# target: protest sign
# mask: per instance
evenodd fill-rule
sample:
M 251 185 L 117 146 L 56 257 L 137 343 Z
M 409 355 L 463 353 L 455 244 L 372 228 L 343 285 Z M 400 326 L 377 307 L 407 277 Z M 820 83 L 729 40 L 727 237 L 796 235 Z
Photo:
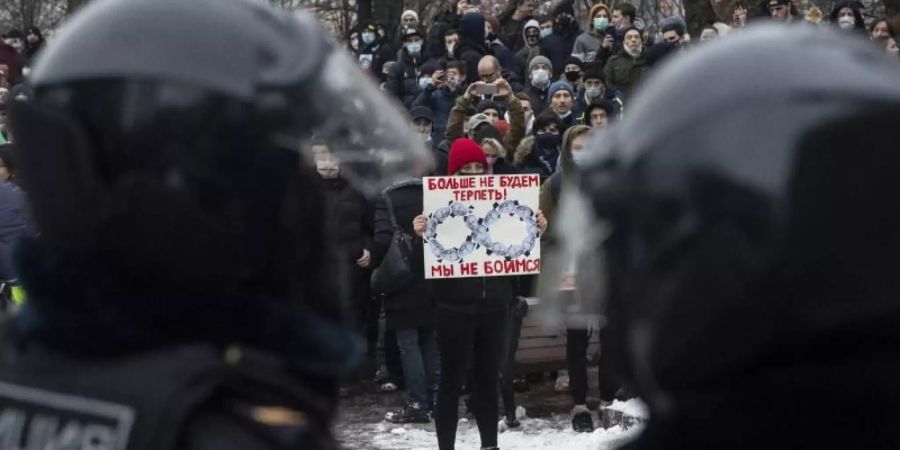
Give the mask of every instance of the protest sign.
M 540 182 L 539 175 L 505 175 L 426 177 L 423 182 L 424 196 L 424 209 L 427 222 L 425 236 L 425 277 L 429 279 L 524 275 L 540 273 L 540 230 L 537 222 Z

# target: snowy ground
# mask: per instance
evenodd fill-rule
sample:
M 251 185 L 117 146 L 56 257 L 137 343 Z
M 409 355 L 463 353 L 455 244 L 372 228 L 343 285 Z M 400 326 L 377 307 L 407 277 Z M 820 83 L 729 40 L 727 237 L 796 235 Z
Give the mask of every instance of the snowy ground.
M 499 435 L 499 447 L 504 450 L 556 449 L 561 450 L 600 450 L 616 448 L 633 438 L 640 432 L 640 425 L 625 430 L 618 426 L 607 429 L 600 428 L 600 419 L 595 411 L 594 416 L 596 430 L 592 433 L 577 433 L 572 430 L 569 414 L 571 401 L 568 395 L 554 392 L 550 381 L 533 383 L 530 392 L 517 395 L 517 402 L 521 405 L 519 413 L 528 416 L 521 419 L 522 427 L 515 430 L 502 431 Z M 416 450 L 435 449 L 437 443 L 433 424 L 397 425 L 383 421 L 385 411 L 402 405 L 404 400 L 403 393 L 383 394 L 377 393 L 373 386 L 368 385 L 361 387 L 357 386 L 356 391 L 343 400 L 336 433 L 344 448 L 353 449 Z M 467 414 L 461 409 L 456 448 L 460 450 L 479 449 L 480 441 L 474 418 Z M 623 411 L 630 416 L 646 418 L 646 411 L 637 399 L 625 403 L 615 402 L 612 408 Z M 589 399 L 589 405 L 596 405 L 596 399 Z

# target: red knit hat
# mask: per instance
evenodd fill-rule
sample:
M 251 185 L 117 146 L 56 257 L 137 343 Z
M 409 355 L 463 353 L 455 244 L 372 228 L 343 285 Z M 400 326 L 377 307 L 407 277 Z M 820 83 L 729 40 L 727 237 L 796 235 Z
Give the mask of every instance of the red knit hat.
M 473 140 L 466 138 L 458 138 L 453 143 L 450 150 L 448 158 L 447 175 L 454 175 L 466 164 L 474 162 L 481 162 L 487 169 L 487 159 L 481 147 Z

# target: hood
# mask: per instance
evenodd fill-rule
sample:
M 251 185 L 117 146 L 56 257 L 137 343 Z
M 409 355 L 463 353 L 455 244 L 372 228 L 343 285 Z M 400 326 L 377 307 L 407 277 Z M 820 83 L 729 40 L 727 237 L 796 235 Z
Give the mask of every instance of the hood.
M 540 29 L 540 25 L 538 21 L 533 19 L 529 19 L 526 23 L 522 30 L 522 37 L 526 47 L 531 47 L 527 44 L 527 40 L 526 31 L 529 28 L 536 28 Z
M 530 155 L 532 151 L 534 144 L 534 136 L 528 136 L 522 140 L 516 149 L 515 153 L 513 157 L 513 165 L 519 167 L 523 164 Z
M 830 15 L 830 20 L 836 27 L 839 13 L 841 9 L 846 7 L 850 8 L 853 12 L 855 20 L 854 30 L 858 30 L 865 31 L 866 29 L 864 20 L 861 11 L 862 5 L 859 1 L 853 0 L 842 0 L 835 5 Z
M 576 135 L 580 135 L 590 131 L 590 127 L 583 125 L 576 125 L 566 130 L 562 137 L 560 149 L 560 162 L 557 171 L 562 173 L 564 177 L 567 176 L 573 172 L 575 167 L 572 159 L 571 142 Z
M 485 20 L 483 15 L 479 13 L 469 13 L 462 16 L 460 20 L 459 30 L 460 38 L 468 40 L 477 43 L 481 43 L 485 41 Z

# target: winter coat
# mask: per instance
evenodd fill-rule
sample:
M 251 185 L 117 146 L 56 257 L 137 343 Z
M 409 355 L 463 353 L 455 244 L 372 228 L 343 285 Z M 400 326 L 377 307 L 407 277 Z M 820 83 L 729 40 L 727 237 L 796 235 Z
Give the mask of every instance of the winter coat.
M 12 254 L 14 247 L 20 239 L 28 234 L 30 229 L 25 195 L 16 185 L 3 181 L 0 185 L 0 280 L 10 280 L 18 278 L 14 270 Z
M 336 276 L 339 281 L 336 285 L 340 299 L 346 299 L 355 313 L 359 315 L 369 296 L 369 269 L 360 268 L 355 262 L 363 255 L 364 248 L 372 251 L 373 217 L 374 211 L 363 195 L 351 186 L 344 179 L 324 180 L 320 178 L 321 191 L 324 199 L 323 210 L 324 229 L 328 234 L 332 258 L 326 263 L 330 269 L 336 272 Z
M 484 44 L 473 42 L 461 37 L 460 41 L 454 49 L 454 55 L 456 59 L 462 62 L 466 65 L 466 80 L 468 81 L 480 79 L 477 68 L 479 60 L 487 54 Z
M 523 34 L 525 24 L 533 18 L 527 17 L 517 21 L 513 18 L 518 2 L 510 1 L 503 12 L 498 17 L 501 26 L 500 37 L 509 48 L 516 52 L 525 46 Z
M 639 85 L 642 78 L 648 72 L 649 68 L 643 54 L 636 58 L 632 57 L 623 51 L 609 59 L 604 70 L 607 87 L 612 87 L 622 92 L 627 100 L 633 95 Z
M 535 148 L 535 140 L 533 136 L 529 136 L 522 141 L 515 152 L 513 160 L 513 165 L 518 168 L 521 173 L 531 173 L 540 175 L 542 183 L 555 172 L 557 163 L 559 159 L 559 154 L 555 149 L 551 151 L 542 151 Z
M 510 96 L 507 107 L 509 113 L 510 123 L 509 131 L 503 139 L 503 144 L 506 150 L 507 154 L 513 153 L 525 135 L 525 129 L 524 110 L 520 101 L 514 96 Z M 464 125 L 467 118 L 475 114 L 476 106 L 472 101 L 460 95 L 451 111 L 446 134 L 447 141 L 452 145 L 453 141 L 464 135 Z
M 553 68 L 552 79 L 559 79 L 564 72 L 566 60 L 570 57 L 574 46 L 574 39 L 572 45 L 567 47 L 567 41 L 562 37 L 555 34 L 552 34 L 541 39 L 540 47 L 541 49 L 541 55 L 547 57 L 551 61 Z
M 411 258 L 412 271 L 416 275 L 413 281 L 400 291 L 385 297 L 384 306 L 388 329 L 399 330 L 432 325 L 434 304 L 428 293 L 425 277 L 423 240 L 415 235 L 412 224 L 415 217 L 421 214 L 423 209 L 423 194 L 421 181 L 402 185 L 386 192 L 390 197 L 397 223 L 404 233 L 414 237 Z M 375 203 L 375 242 L 373 254 L 373 266 L 380 265 L 390 246 L 393 235 L 393 229 L 386 201 L 381 197 Z
M 572 53 L 573 56 L 578 57 L 586 64 L 595 63 L 600 66 L 605 65 L 611 53 L 601 46 L 606 34 L 597 32 L 595 28 L 583 33 L 576 39 Z
M 511 84 L 517 84 L 523 81 L 522 75 L 525 64 L 523 60 L 517 57 L 517 55 L 497 39 L 490 44 L 490 51 L 499 61 L 501 66 L 502 76 Z
M 525 91 L 525 92 L 529 97 L 534 117 L 540 116 L 549 105 L 549 86 L 545 89 L 539 89 L 529 82 Z
M 461 87 L 454 92 L 445 87 L 437 88 L 429 84 L 426 88 L 421 91 L 413 103 L 413 107 L 423 106 L 430 109 L 434 115 L 434 120 L 432 130 L 432 138 L 434 143 L 438 143 L 444 139 L 450 112 L 457 98 L 461 95 L 462 91 Z
M 398 53 L 398 62 L 392 66 L 387 78 L 385 87 L 387 92 L 399 100 L 407 109 L 411 109 L 413 103 L 421 90 L 418 83 L 418 79 L 420 74 L 419 68 L 422 61 L 421 56 L 414 56 L 409 54 L 404 47 Z
M 23 57 L 12 47 L 5 43 L 0 42 L 0 64 L 8 66 L 7 79 L 10 87 L 20 82 L 21 72 L 23 64 Z
M 450 143 L 447 139 L 443 139 L 437 146 L 432 148 L 435 161 L 435 166 L 431 176 L 446 176 L 447 166 L 448 166 L 449 150 Z

